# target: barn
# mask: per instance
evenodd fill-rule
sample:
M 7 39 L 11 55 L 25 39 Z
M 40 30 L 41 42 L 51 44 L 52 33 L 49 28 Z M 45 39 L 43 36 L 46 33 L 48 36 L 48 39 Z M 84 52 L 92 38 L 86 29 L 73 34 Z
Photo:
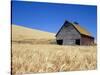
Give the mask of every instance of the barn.
M 56 38 L 57 44 L 62 45 L 93 45 L 94 43 L 94 37 L 92 36 L 91 35 L 87 30 L 80 26 L 77 22 L 73 22 L 65 21 L 64 23 L 58 32 L 57 31 Z

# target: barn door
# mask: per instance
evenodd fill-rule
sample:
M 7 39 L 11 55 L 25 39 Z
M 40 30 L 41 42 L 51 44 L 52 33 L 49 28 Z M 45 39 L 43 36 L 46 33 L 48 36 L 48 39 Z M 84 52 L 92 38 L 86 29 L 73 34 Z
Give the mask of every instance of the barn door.
M 57 44 L 62 45 L 63 44 L 63 40 L 57 40 Z
M 76 45 L 80 45 L 80 39 L 76 39 L 75 42 Z

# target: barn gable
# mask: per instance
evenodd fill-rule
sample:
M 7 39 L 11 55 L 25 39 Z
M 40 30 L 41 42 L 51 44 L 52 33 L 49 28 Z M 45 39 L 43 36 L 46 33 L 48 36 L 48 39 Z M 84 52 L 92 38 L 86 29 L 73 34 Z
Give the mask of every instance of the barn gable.
M 71 39 L 77 37 L 75 38 L 79 37 L 80 39 L 80 34 L 74 27 L 74 26 L 67 23 L 68 24 L 63 25 L 61 29 L 57 35 L 56 34 L 57 39 L 63 39 L 61 38 L 66 39 Z M 58 36 L 58 37 L 57 38 L 57 36 Z M 70 36 L 71 36 L 71 37 L 70 38 Z
M 56 39 L 58 44 L 65 44 L 63 45 L 70 44 L 68 45 L 75 44 L 79 44 L 79 45 L 83 43 L 85 44 L 87 43 L 84 43 L 84 39 L 86 39 L 88 42 L 88 44 L 91 43 L 89 42 L 93 40 L 94 42 L 94 39 L 89 32 L 84 29 L 85 28 L 80 27 L 80 25 L 74 23 L 68 22 L 70 21 L 65 21 L 65 22 L 61 28 L 56 35 Z M 87 40 L 91 40 L 89 41 Z

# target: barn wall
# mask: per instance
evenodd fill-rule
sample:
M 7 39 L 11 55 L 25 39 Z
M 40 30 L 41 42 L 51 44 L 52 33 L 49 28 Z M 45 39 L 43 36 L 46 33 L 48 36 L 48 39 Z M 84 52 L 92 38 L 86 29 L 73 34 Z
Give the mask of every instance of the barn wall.
M 73 39 L 64 39 L 63 41 L 63 45 L 75 45 L 75 40 Z
M 81 41 L 81 45 L 93 45 L 94 43 L 94 39 L 90 38 L 91 37 L 82 36 Z
M 81 37 L 78 31 L 71 25 L 64 25 L 64 26 L 59 33 L 56 38 L 57 40 L 62 39 L 63 39 L 63 45 L 69 45 L 67 44 L 71 45 L 74 45 L 75 43 L 75 39 L 80 39 Z

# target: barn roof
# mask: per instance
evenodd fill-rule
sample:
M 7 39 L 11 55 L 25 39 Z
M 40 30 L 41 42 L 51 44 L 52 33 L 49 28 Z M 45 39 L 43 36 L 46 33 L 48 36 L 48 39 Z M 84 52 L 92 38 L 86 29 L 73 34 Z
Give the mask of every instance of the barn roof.
M 65 21 L 65 22 L 63 26 L 61 28 L 56 35 L 57 36 L 59 32 L 60 32 L 64 25 L 66 25 L 65 23 L 70 23 L 73 27 L 74 25 L 74 27 L 81 35 L 85 35 L 91 37 L 92 37 L 90 33 L 85 29 L 78 24 L 72 23 L 68 21 Z
M 80 33 L 84 35 L 91 36 L 91 34 L 85 29 L 79 25 L 77 25 L 73 23 L 72 24 Z

